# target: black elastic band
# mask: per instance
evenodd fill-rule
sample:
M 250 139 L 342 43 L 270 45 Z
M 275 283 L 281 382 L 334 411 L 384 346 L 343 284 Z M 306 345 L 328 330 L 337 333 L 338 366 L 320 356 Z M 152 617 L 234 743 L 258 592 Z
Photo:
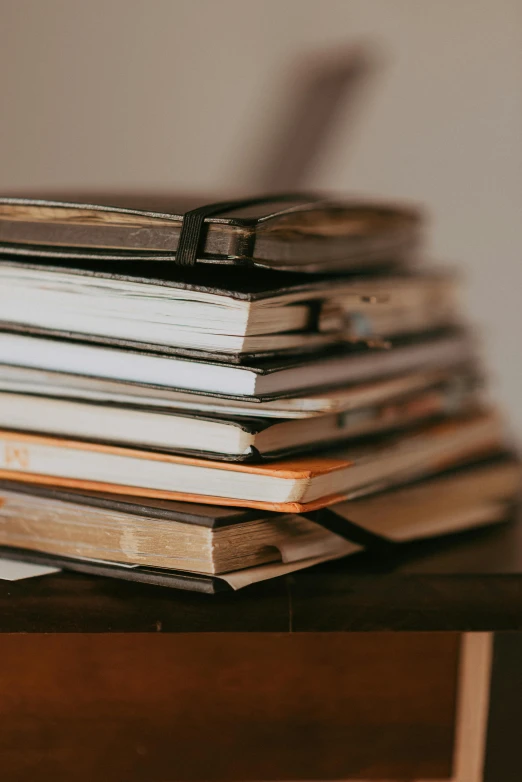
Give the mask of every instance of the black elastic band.
M 213 203 L 186 212 L 183 218 L 176 255 L 176 264 L 183 266 L 193 266 L 196 262 L 201 243 L 204 224 L 207 218 L 234 210 L 266 203 L 300 201 L 304 202 L 321 200 L 317 194 L 299 193 L 301 194 L 280 194 Z

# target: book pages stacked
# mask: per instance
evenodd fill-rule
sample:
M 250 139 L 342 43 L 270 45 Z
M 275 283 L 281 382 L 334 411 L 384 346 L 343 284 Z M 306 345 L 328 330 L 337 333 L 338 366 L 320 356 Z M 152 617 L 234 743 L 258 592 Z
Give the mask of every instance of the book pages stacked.
M 414 539 L 457 532 L 506 519 L 519 489 L 520 467 L 508 445 L 500 417 L 488 399 L 474 341 L 460 314 L 455 275 L 422 262 L 422 215 L 411 207 L 294 195 L 214 203 L 148 198 L 0 199 L 0 550 L 2 555 L 29 562 L 205 592 L 234 589 L 386 543 L 392 547 Z

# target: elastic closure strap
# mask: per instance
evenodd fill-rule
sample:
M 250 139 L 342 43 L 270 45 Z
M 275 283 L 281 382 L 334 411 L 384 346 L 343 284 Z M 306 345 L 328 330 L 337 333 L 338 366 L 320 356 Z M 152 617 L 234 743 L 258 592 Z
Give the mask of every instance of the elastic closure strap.
M 234 210 L 273 202 L 310 201 L 316 201 L 320 198 L 315 194 L 301 194 L 280 194 L 213 203 L 188 211 L 183 217 L 180 235 L 175 260 L 178 265 L 185 266 L 191 266 L 195 265 L 202 242 L 205 219 Z

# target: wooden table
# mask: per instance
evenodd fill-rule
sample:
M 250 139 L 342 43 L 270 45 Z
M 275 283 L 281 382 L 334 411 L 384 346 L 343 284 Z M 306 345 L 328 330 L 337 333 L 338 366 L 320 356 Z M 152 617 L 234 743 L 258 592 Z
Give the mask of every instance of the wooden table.
M 166 782 L 173 780 L 442 780 L 506 782 L 522 780 L 522 761 L 518 749 L 522 710 L 522 523 L 513 523 L 427 544 L 410 546 L 391 556 L 364 554 L 233 593 L 211 596 L 66 573 L 18 582 L 0 582 L 0 758 L 4 780 L 103 780 Z

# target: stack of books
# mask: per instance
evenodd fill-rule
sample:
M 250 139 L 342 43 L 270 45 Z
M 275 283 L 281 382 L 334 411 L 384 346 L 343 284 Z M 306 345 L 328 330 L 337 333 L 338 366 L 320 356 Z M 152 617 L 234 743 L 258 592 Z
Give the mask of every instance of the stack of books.
M 209 592 L 239 587 L 380 544 L 451 532 L 504 519 L 518 489 L 520 469 L 507 447 L 498 413 L 487 402 L 471 336 L 460 320 L 453 275 L 416 264 L 421 251 L 422 218 L 414 208 L 293 195 L 206 205 L 110 198 L 93 203 L 0 198 L 0 547 L 3 555 L 84 571 Z

